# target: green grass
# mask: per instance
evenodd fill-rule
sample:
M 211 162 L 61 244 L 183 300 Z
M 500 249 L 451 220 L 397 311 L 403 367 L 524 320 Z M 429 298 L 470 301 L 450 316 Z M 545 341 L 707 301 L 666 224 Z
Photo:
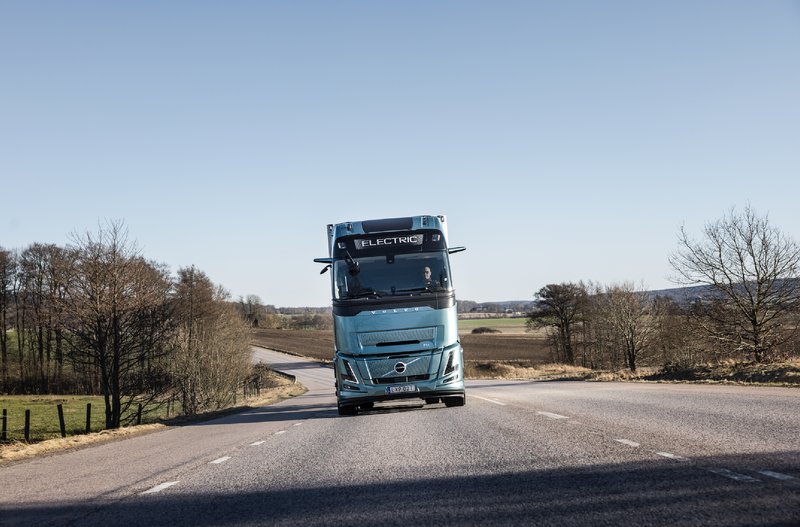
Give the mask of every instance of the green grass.
M 95 432 L 105 429 L 105 409 L 103 396 L 73 396 L 33 395 L 31 396 L 0 396 L 0 410 L 7 409 L 7 440 L 24 440 L 25 409 L 31 410 L 30 441 L 38 441 L 60 437 L 60 432 L 57 405 L 62 404 L 67 435 L 81 434 L 85 432 L 87 403 L 91 403 L 91 430 Z M 166 408 L 159 407 L 148 411 L 147 407 L 143 412 L 142 422 L 152 422 L 159 418 L 166 416 Z M 134 414 L 138 408 L 132 407 L 128 415 Z

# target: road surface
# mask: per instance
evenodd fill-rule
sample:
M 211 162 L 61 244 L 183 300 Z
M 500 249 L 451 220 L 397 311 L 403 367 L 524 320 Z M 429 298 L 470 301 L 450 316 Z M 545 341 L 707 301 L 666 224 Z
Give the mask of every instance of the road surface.
M 300 358 L 256 349 L 256 357 L 294 375 L 310 390 L 302 396 L 249 412 L 0 468 L 4 489 L 0 498 L 0 525 L 307 525 L 800 525 L 800 389 L 621 383 L 478 381 L 468 383 L 467 406 L 455 409 L 413 401 L 382 404 L 353 418 L 336 415 L 332 370 Z

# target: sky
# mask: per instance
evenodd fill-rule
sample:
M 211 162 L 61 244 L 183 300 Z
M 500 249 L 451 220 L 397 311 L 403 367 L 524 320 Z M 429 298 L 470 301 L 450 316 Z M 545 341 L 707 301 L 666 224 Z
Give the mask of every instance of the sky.
M 253 294 L 276 306 L 330 306 L 330 279 L 312 259 L 327 256 L 327 223 L 424 214 L 446 214 L 451 244 L 468 247 L 450 258 L 458 298 L 481 302 L 531 299 L 545 284 L 583 280 L 607 284 L 632 281 L 653 290 L 674 287 L 668 256 L 676 250 L 680 227 L 699 237 L 705 224 L 747 204 L 796 241 L 800 233 L 800 1 L 636 1 L 246 1 L 38 2 L 5 0 L 0 3 L 0 246 L 19 250 L 33 243 L 68 244 L 75 233 L 95 232 L 106 221 L 122 221 L 144 256 L 176 270 L 193 264 L 236 297 Z

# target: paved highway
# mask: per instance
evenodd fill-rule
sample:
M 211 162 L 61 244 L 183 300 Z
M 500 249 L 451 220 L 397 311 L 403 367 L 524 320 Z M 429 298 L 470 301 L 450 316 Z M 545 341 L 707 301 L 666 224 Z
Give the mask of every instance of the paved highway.
M 0 468 L 4 486 L 0 501 L 0 524 L 24 525 L 431 525 L 800 525 L 800 389 L 619 383 L 474 381 L 468 384 L 467 406 L 457 409 L 408 401 L 382 404 L 353 418 L 336 416 L 332 371 L 300 358 L 255 349 L 255 356 L 295 375 L 309 390 L 305 395 L 272 406 L 216 420 Z

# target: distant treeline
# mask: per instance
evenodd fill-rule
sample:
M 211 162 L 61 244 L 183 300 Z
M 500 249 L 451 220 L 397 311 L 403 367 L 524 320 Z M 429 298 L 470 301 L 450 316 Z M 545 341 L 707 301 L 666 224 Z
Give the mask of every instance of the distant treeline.
M 165 266 L 145 259 L 128 239 L 122 223 L 108 223 L 95 232 L 75 235 L 68 247 L 35 243 L 22 250 L 0 250 L 0 385 L 4 394 L 45 393 L 100 394 L 104 396 L 107 428 L 119 427 L 121 417 L 130 405 L 167 398 L 178 398 L 185 414 L 228 405 L 240 386 L 252 373 L 249 345 L 249 326 L 225 291 L 194 266 L 180 269 L 173 277 Z
M 529 314 L 528 323 L 531 328 L 548 328 L 554 356 L 559 361 L 596 368 L 628 368 L 633 371 L 644 361 L 674 368 L 689 367 L 698 363 L 728 359 L 759 362 L 780 360 L 800 356 L 800 339 L 797 332 L 800 321 L 800 246 L 748 207 L 740 213 L 733 209 L 722 219 L 707 224 L 700 240 L 692 239 L 683 228 L 679 238 L 679 248 L 669 259 L 679 281 L 696 287 L 650 294 L 630 283 L 605 285 L 580 283 L 548 284 L 537 293 L 535 305 Z
M 332 329 L 331 307 L 315 307 L 277 308 L 271 305 L 264 305 L 258 295 L 249 295 L 245 297 L 241 297 L 238 302 L 233 304 L 250 326 L 254 328 L 271 329 Z

